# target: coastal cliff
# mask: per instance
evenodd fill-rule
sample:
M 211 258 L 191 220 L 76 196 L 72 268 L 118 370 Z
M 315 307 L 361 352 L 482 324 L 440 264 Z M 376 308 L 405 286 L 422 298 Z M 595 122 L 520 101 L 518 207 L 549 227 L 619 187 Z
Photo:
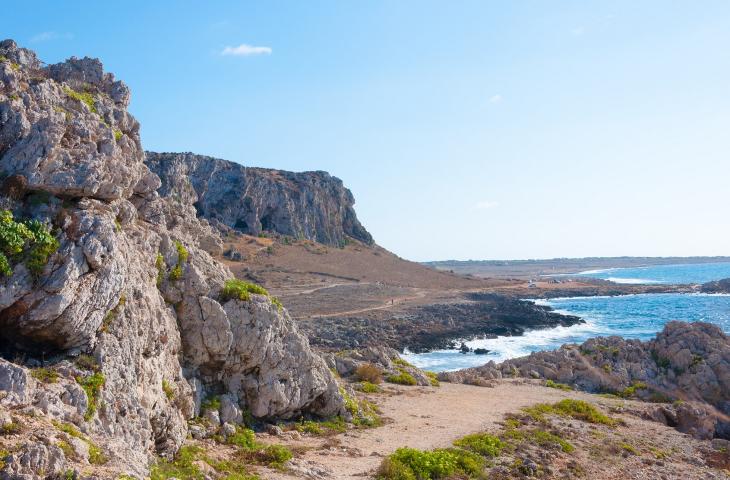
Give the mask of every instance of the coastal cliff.
M 199 215 L 216 225 L 220 224 L 247 234 L 256 236 L 266 230 L 300 239 L 306 239 L 333 246 L 342 246 L 351 238 L 369 245 L 373 243 L 372 237 L 357 219 L 354 209 L 354 197 L 339 179 L 321 171 L 299 173 L 260 168 L 247 167 L 233 162 L 190 153 L 161 153 L 147 152 L 146 165 L 161 178 L 160 195 L 177 199 L 182 202 L 194 204 Z
M 131 93 L 125 84 L 104 72 L 100 60 L 72 58 L 60 64 L 45 67 L 32 52 L 8 40 L 0 42 L 0 348 L 0 420 L 4 432 L 23 432 L 25 423 L 36 422 L 32 439 L 2 454 L 0 478 L 52 478 L 87 461 L 143 478 L 156 455 L 173 456 L 189 433 L 188 420 L 213 409 L 206 424 L 216 432 L 221 423 L 243 424 L 243 412 L 260 419 L 288 418 L 305 413 L 328 416 L 346 412 L 335 378 L 320 357 L 312 351 L 281 304 L 260 287 L 233 281 L 233 274 L 207 252 L 222 243 L 216 231 L 203 219 L 197 219 L 189 197 L 163 198 L 157 193 L 161 179 L 144 164 L 138 123 L 127 111 Z M 74 453 L 61 447 L 80 440 L 87 445 Z M 337 241 L 337 233 L 321 230 Z

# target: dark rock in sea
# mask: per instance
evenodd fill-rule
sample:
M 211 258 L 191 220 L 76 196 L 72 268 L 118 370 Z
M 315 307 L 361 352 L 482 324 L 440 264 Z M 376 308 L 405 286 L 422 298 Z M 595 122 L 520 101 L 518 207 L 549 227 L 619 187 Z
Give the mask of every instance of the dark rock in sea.
M 460 352 L 460 353 L 465 354 L 469 353 L 471 350 L 466 344 L 462 342 L 459 348 Z
M 475 348 L 473 351 L 473 353 L 479 355 L 483 355 L 488 354 L 490 350 L 483 348 Z
M 713 281 L 701 285 L 700 290 L 703 293 L 709 293 L 713 294 L 722 293 L 730 293 L 730 278 L 722 279 L 721 280 Z
M 372 237 L 357 219 L 354 209 L 354 197 L 341 180 L 321 171 L 295 173 L 286 171 L 249 167 L 233 162 L 190 153 L 161 153 L 147 152 L 145 163 L 163 182 L 158 192 L 163 196 L 194 204 L 199 215 L 215 225 L 219 222 L 238 231 L 255 236 L 264 231 L 271 231 L 301 239 L 307 239 L 334 246 L 344 246 L 350 237 L 369 245 L 373 243 Z

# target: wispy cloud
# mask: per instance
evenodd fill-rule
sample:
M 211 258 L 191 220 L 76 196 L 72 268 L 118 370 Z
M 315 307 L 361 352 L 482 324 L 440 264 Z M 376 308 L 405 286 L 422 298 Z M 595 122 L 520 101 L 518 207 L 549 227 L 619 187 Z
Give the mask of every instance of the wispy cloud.
M 495 94 L 489 98 L 489 103 L 495 104 L 496 103 L 500 103 L 503 99 L 503 97 L 499 94 Z
M 495 201 L 478 201 L 474 206 L 475 209 L 481 210 L 485 210 L 494 208 L 500 205 L 499 204 L 499 203 Z
M 254 46 L 246 44 L 242 44 L 238 46 L 226 46 L 220 53 L 221 55 L 226 56 L 245 56 L 264 55 L 268 55 L 272 53 L 272 49 L 270 47 L 260 46 Z
M 47 32 L 42 32 L 35 35 L 29 40 L 33 43 L 38 43 L 47 41 L 58 40 L 67 40 L 73 38 L 73 34 L 69 33 L 60 33 L 53 31 L 45 31 Z

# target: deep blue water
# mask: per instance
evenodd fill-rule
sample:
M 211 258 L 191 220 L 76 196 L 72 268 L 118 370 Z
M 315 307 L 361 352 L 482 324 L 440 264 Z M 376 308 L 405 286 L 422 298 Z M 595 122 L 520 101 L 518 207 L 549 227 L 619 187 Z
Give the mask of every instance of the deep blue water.
M 498 362 L 511 358 L 523 356 L 535 351 L 554 349 L 565 343 L 580 343 L 592 337 L 614 335 L 645 340 L 653 338 L 666 322 L 673 320 L 711 322 L 719 325 L 723 330 L 730 332 L 730 295 L 686 294 L 644 294 L 613 297 L 582 297 L 542 300 L 537 303 L 550 306 L 559 312 L 579 316 L 587 323 L 573 326 L 531 331 L 522 336 L 466 341 L 471 348 L 486 348 L 491 351 L 488 355 L 463 354 L 453 350 L 436 351 L 423 354 L 404 354 L 407 360 L 422 368 L 435 371 L 452 370 L 481 365 L 490 360 Z M 615 269 L 610 272 L 586 273 L 592 275 L 619 276 L 613 278 L 652 280 L 658 283 L 698 283 L 730 277 L 730 263 L 717 264 L 685 265 L 624 269 Z
M 603 279 L 618 283 L 635 284 L 680 284 L 701 283 L 730 277 L 730 263 L 708 263 L 702 264 L 668 265 L 628 268 L 618 268 L 598 270 L 591 270 L 568 276 L 584 276 Z

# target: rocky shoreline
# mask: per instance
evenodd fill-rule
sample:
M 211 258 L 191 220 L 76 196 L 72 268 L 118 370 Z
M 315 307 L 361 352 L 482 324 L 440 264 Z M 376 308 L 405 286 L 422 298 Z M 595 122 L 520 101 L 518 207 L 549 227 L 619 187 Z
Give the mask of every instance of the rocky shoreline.
M 552 328 L 558 326 L 569 326 L 585 322 L 580 318 L 554 312 L 550 307 L 537 305 L 533 302 L 491 293 L 469 293 L 464 296 L 465 301 L 421 306 L 412 308 L 396 316 L 363 316 L 298 319 L 299 326 L 314 346 L 329 351 L 372 346 L 386 346 L 402 351 L 407 348 L 411 352 L 422 353 L 437 349 L 458 348 L 460 340 L 479 338 L 493 338 L 497 336 L 518 336 L 531 329 Z

